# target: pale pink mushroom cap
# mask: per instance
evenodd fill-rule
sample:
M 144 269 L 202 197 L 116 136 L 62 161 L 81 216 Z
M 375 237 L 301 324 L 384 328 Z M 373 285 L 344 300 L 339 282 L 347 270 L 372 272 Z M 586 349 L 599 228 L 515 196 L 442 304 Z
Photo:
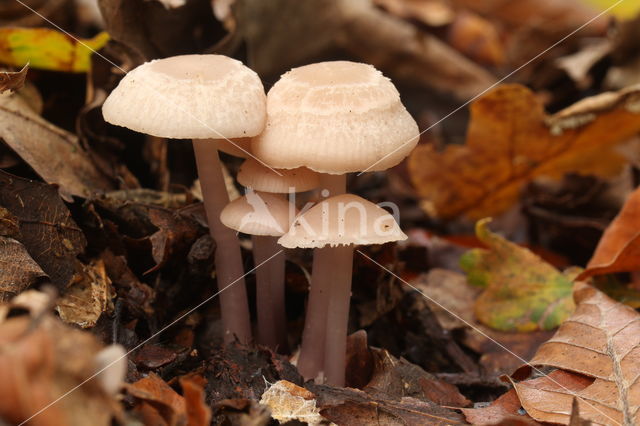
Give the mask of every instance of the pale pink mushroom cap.
M 240 232 L 251 235 L 266 236 L 281 236 L 289 229 L 291 224 L 298 213 L 297 209 L 282 196 L 274 194 L 255 192 L 249 192 L 249 193 L 229 203 L 222 211 L 220 217 L 221 222 L 227 227 Z
M 358 196 L 351 194 L 342 194 L 323 201 L 296 218 L 287 233 L 278 240 L 279 245 L 289 248 L 321 248 L 325 246 L 352 245 L 367 245 L 380 244 L 407 239 L 392 215 L 382 208 Z
M 385 170 L 397 164 L 408 155 L 418 142 L 419 131 L 417 124 L 402 104 L 399 94 L 392 82 L 371 65 L 344 61 L 313 64 L 293 69 L 282 76 L 267 94 L 267 123 L 264 131 L 253 140 L 252 153 L 266 163 L 277 169 L 289 169 L 303 166 L 322 173 L 339 174 L 351 172 Z
M 107 122 L 158 137 L 183 139 L 238 138 L 255 136 L 263 130 L 266 117 L 266 98 L 261 80 L 256 73 L 235 59 L 220 55 L 182 55 L 147 62 L 129 72 L 107 98 L 102 108 L 103 116 Z
M 305 192 L 317 188 L 320 184 L 320 178 L 318 173 L 304 167 L 293 169 L 282 169 L 275 171 L 265 166 L 256 160 L 249 158 L 241 166 L 237 175 L 237 179 L 240 184 L 258 191 L 273 193 L 288 193 L 293 190 L 293 192 Z

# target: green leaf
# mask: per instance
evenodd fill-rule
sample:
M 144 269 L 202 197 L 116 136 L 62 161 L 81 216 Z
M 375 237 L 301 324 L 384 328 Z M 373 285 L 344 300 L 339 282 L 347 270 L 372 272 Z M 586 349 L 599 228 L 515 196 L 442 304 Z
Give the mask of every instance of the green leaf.
M 491 219 L 483 219 L 476 223 L 476 235 L 489 249 L 473 249 L 463 255 L 460 262 L 461 266 L 466 273 L 469 283 L 486 289 L 476 301 L 475 314 L 481 322 L 495 329 L 503 331 L 528 331 L 553 329 L 565 320 L 574 310 L 572 293 L 574 270 L 570 275 L 562 273 L 527 249 L 510 242 L 490 231 L 487 226 Z

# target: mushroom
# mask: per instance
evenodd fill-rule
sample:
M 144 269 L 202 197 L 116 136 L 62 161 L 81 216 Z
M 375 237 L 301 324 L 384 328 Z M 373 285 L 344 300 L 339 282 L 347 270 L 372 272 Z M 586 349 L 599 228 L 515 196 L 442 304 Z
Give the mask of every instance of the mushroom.
M 268 267 L 269 273 L 268 280 L 264 273 L 257 271 L 258 307 L 258 341 L 275 349 L 271 344 L 262 337 L 269 334 L 261 331 L 266 328 L 271 326 L 262 324 L 260 311 L 274 312 L 275 318 L 275 331 L 277 346 L 282 352 L 286 352 L 288 348 L 286 332 L 285 291 L 284 285 L 285 263 L 285 255 L 279 255 L 270 260 Z M 249 158 L 240 167 L 236 178 L 240 184 L 255 191 L 283 194 L 308 191 L 319 186 L 319 174 L 303 167 L 290 170 L 280 170 L 276 171 L 264 166 L 257 161 Z M 252 237 L 256 264 L 260 264 L 258 259 L 268 255 L 266 259 L 278 252 L 277 237 L 259 236 L 254 234 Z M 295 206 L 292 202 L 290 206 L 290 221 L 296 216 Z M 268 245 L 269 251 L 262 256 L 258 256 Z M 265 292 L 271 293 L 269 298 L 261 297 Z M 282 233 L 289 229 L 287 225 Z
M 324 373 L 327 383 L 336 386 L 344 386 L 345 374 L 347 328 L 352 274 L 353 252 L 355 245 L 383 244 L 387 242 L 404 240 L 408 237 L 403 233 L 392 215 L 380 207 L 358 196 L 350 194 L 343 194 L 326 199 L 298 217 L 287 232 L 277 242 L 286 248 L 312 248 L 321 249 L 328 246 L 335 254 L 331 268 L 332 278 L 328 283 L 328 303 L 325 321 L 326 332 L 324 352 Z
M 401 162 L 417 144 L 419 133 L 417 124 L 402 104 L 399 94 L 392 82 L 371 65 L 344 61 L 335 61 L 308 65 L 288 71 L 274 85 L 267 95 L 267 123 L 263 132 L 252 140 L 252 151 L 260 160 L 277 169 L 289 169 L 303 166 L 322 173 L 321 186 L 333 196 L 346 192 L 346 173 L 352 172 L 385 170 Z M 298 369 L 305 378 L 315 378 L 322 369 L 325 352 L 317 349 L 325 345 L 327 305 L 327 288 L 335 279 L 335 264 L 344 260 L 344 252 L 330 247 L 314 250 L 312 279 L 298 365 Z
M 291 223 L 297 214 L 295 207 L 280 195 L 248 191 L 246 195 L 231 202 L 221 212 L 220 219 L 223 224 L 231 229 L 247 234 L 252 235 L 253 242 L 254 260 L 256 266 L 257 292 L 258 342 L 273 349 L 287 350 L 285 306 L 284 301 L 284 256 L 279 254 L 280 250 L 277 245 L 277 237 L 282 236 L 289 228 Z
M 258 75 L 238 61 L 221 55 L 183 55 L 147 62 L 129 72 L 105 101 L 102 109 L 104 118 L 107 122 L 158 137 L 182 139 L 193 139 L 194 152 L 211 235 L 216 242 L 215 265 L 226 341 L 236 339 L 245 343 L 251 340 L 250 318 L 243 276 L 244 272 L 238 239 L 234 232 L 219 221 L 220 212 L 229 201 L 222 173 L 217 148 L 221 139 L 229 143 L 229 138 L 241 138 L 255 136 L 263 130 L 265 122 L 265 98 L 264 89 Z

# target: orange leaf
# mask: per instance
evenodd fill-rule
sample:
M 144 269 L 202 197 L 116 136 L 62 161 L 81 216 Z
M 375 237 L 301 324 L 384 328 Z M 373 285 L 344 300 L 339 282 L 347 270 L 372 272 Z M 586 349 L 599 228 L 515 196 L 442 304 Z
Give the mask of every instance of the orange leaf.
M 569 172 L 591 173 L 606 176 L 618 171 L 623 163 L 623 158 L 610 148 L 640 131 L 640 85 L 613 93 L 607 93 L 584 100 L 552 116 L 547 116 L 541 103 L 531 91 L 523 86 L 510 84 L 498 87 L 473 103 L 466 146 L 450 145 L 442 152 L 438 152 L 431 146 L 418 146 L 409 159 L 409 167 L 414 184 L 423 201 L 422 205 L 428 213 L 445 218 L 467 215 L 472 218 L 495 215 L 506 210 L 516 201 L 523 186 L 539 176 L 560 177 Z
M 640 188 L 638 188 L 628 198 L 621 211 L 604 233 L 585 271 L 581 273 L 578 279 L 582 280 L 592 276 L 610 273 L 639 271 L 640 267 Z
M 182 388 L 185 400 L 189 426 L 206 426 L 210 424 L 211 418 L 211 410 L 205 401 L 205 395 L 204 386 L 207 382 L 202 376 L 194 375 L 192 376 L 184 376 L 179 379 L 179 382 Z
M 164 420 L 165 424 L 170 426 L 187 424 L 187 412 L 185 399 L 174 391 L 164 380 L 154 373 L 150 373 L 147 377 L 139 380 L 128 387 L 128 392 L 140 401 L 135 408 L 142 416 L 146 424 L 161 424 L 160 420 Z

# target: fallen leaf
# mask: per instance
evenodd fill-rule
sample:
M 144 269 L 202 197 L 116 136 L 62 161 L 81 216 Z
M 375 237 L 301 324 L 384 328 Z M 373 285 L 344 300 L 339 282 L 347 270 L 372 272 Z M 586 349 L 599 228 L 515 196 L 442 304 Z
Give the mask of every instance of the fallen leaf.
M 271 417 L 281 423 L 285 423 L 296 420 L 314 426 L 326 421 L 320 414 L 315 402 L 315 395 L 306 389 L 285 380 L 279 380 L 269 386 L 261 396 L 260 403 L 269 407 L 271 411 Z
M 383 349 L 370 348 L 373 359 L 373 370 L 370 381 L 361 389 L 373 398 L 399 400 L 406 397 L 414 398 L 446 406 L 468 406 L 470 402 L 459 391 L 455 386 L 442 381 L 430 374 L 420 367 L 402 358 L 398 359 Z
M 206 384 L 206 380 L 202 376 L 196 375 L 181 376 L 179 381 L 185 400 L 188 420 L 187 423 L 190 426 L 207 426 L 211 424 L 211 409 L 207 404 L 205 400 L 205 393 L 204 388 Z
M 115 193 L 108 193 L 102 198 L 94 200 L 97 206 L 109 212 L 108 218 L 122 228 L 121 233 L 138 241 L 150 244 L 152 258 L 157 264 L 147 271 L 147 273 L 153 272 L 165 266 L 170 259 L 177 261 L 178 253 L 186 254 L 198 238 L 205 233 L 205 229 L 200 226 L 197 221 L 187 214 L 190 207 L 174 210 L 151 204 L 145 204 L 129 198 L 119 191 Z
M 0 206 L 4 208 L 17 218 L 20 230 L 20 235 L 18 239 L 24 246 L 32 257 L 58 288 L 62 289 L 69 283 L 76 271 L 77 255 L 83 252 L 86 245 L 86 240 L 83 232 L 72 218 L 69 210 L 61 199 L 55 186 L 16 177 L 0 171 Z
M 635 2 L 623 2 L 614 5 L 616 6 L 608 11 L 609 13 L 618 17 L 623 18 L 632 18 L 636 16 L 640 10 L 640 5 Z M 607 10 L 613 5 L 610 1 L 606 0 L 582 0 L 594 6 L 600 10 Z
M 100 174 L 92 162 L 88 154 L 80 144 L 76 136 L 49 123 L 34 112 L 18 95 L 0 95 L 0 136 L 7 145 L 47 182 L 58 184 L 61 192 L 68 200 L 71 195 L 86 197 L 93 193 L 113 189 L 113 184 L 108 178 Z
M 63 321 L 76 324 L 83 328 L 89 328 L 95 326 L 102 313 L 113 311 L 113 304 L 112 300 L 115 295 L 102 260 L 98 260 L 87 265 L 78 264 L 79 270 L 70 284 L 62 291 L 62 296 L 58 299 L 56 309 Z
M 425 425 L 446 425 L 465 424 L 462 416 L 454 411 L 441 407 L 434 403 L 410 397 L 405 397 L 398 399 L 380 396 L 372 397 L 365 392 L 349 388 L 334 388 L 327 386 L 313 384 L 309 382 L 306 387 L 316 396 L 316 405 L 320 410 L 320 414 L 325 418 L 337 424 L 348 426 L 352 425 L 375 424 L 412 426 Z
M 466 146 L 450 145 L 442 152 L 437 152 L 432 145 L 419 145 L 408 158 L 411 177 L 427 213 L 444 218 L 451 218 L 462 215 L 475 218 L 497 214 L 506 210 L 516 201 L 523 186 L 539 176 L 558 178 L 569 172 L 591 173 L 606 176 L 619 170 L 623 163 L 622 157 L 611 149 L 614 145 L 624 141 L 640 131 L 640 87 L 636 86 L 617 92 L 610 92 L 586 99 L 552 116 L 546 116 L 541 103 L 529 89 L 519 85 L 507 84 L 497 88 L 472 103 Z
M 223 350 L 218 349 L 207 359 L 208 363 L 206 372 L 208 401 L 215 403 L 224 400 L 259 400 L 266 387 L 266 383 L 274 383 L 280 380 L 286 380 L 301 386 L 302 378 L 295 367 L 289 363 L 287 358 L 265 349 L 246 347 L 236 344 L 225 346 Z M 256 374 L 257 370 L 261 374 Z
M 42 278 L 47 276 L 40 267 L 31 257 L 23 245 L 19 242 L 12 238 L 0 236 L 0 302 L 4 302 L 29 287 Z
M 552 336 L 553 331 L 535 331 L 526 333 L 512 332 L 501 332 L 477 323 L 477 327 L 483 334 L 473 330 L 466 330 L 462 342 L 471 349 L 480 354 L 479 363 L 485 373 L 497 377 L 503 374 L 509 374 L 519 367 L 524 359 L 530 359 L 535 353 L 539 346 Z
M 640 221 L 640 188 L 638 188 L 627 199 L 621 211 L 605 231 L 595 251 L 586 268 L 576 279 L 583 280 L 591 276 L 621 272 L 631 272 L 640 270 L 640 229 L 638 225 Z
M 23 87 L 25 83 L 25 80 L 29 67 L 27 63 L 19 72 L 0 71 L 0 95 L 6 91 L 10 91 L 15 92 Z
M 151 343 L 147 343 L 138 350 L 133 358 L 133 362 L 139 367 L 146 369 L 155 369 L 173 362 L 177 356 L 176 352 L 162 346 Z
M 519 414 L 521 404 L 514 389 L 511 389 L 487 406 L 480 408 L 462 408 L 461 410 L 465 416 L 466 420 L 473 425 L 517 425 L 536 425 L 540 424 L 527 415 Z
M 94 51 L 101 49 L 109 41 L 109 36 L 105 31 L 90 39 L 76 39 L 55 29 L 45 28 L 12 28 L 0 28 L 0 62 L 12 66 L 22 67 L 28 64 L 33 68 L 67 72 L 87 72 L 90 68 L 90 58 Z
M 30 419 L 29 424 L 38 426 L 61 425 L 82 426 L 90 418 L 93 425 L 110 425 L 113 416 L 120 412 L 115 397 L 103 388 L 99 380 L 92 380 L 81 384 L 95 373 L 95 361 L 103 345 L 92 334 L 64 325 L 59 319 L 38 309 L 30 315 L 13 316 L 0 320 L 0 410 L 0 418 L 11 424 L 20 424 Z M 29 418 L 43 409 L 33 420 Z M 57 402 L 45 409 L 46 405 Z
M 188 417 L 185 399 L 171 388 L 167 383 L 154 373 L 150 373 L 147 377 L 143 378 L 132 384 L 127 386 L 127 392 L 139 401 L 134 408 L 142 417 L 145 424 L 170 425 L 168 426 L 182 425 L 186 424 Z
M 489 219 L 483 219 L 476 224 L 476 236 L 487 245 L 489 249 L 473 249 L 463 255 L 460 262 L 462 267 L 467 273 L 468 283 L 486 288 L 476 301 L 475 314 L 482 323 L 501 331 L 521 331 L 547 330 L 557 327 L 573 312 L 574 304 L 571 296 L 573 283 L 571 278 L 560 272 L 527 249 L 510 242 L 491 232 L 488 228 Z
M 569 426 L 591 426 L 592 422 L 581 418 L 580 413 L 578 399 L 574 396 L 572 403 L 572 408 L 571 415 L 569 423 Z
M 574 396 L 578 398 L 580 417 L 598 424 L 618 424 L 631 425 L 640 423 L 640 384 L 637 379 L 640 353 L 640 314 L 631 308 L 615 301 L 596 289 L 581 282 L 576 282 L 574 292 L 576 312 L 562 324 L 554 336 L 539 348 L 529 365 L 558 368 L 554 381 L 546 377 L 538 378 L 533 385 L 529 379 L 515 383 L 516 391 L 523 406 L 531 416 L 540 421 L 568 424 L 570 420 L 571 408 Z M 525 365 L 511 376 L 516 380 L 526 378 L 532 369 Z M 563 375 L 563 380 L 558 379 L 558 375 Z M 566 377 L 571 379 L 568 384 Z

